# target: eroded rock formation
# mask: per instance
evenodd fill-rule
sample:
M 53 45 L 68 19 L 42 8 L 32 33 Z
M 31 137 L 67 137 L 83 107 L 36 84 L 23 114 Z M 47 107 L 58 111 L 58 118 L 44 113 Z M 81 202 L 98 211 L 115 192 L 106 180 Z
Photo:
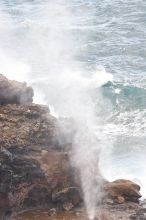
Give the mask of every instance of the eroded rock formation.
M 131 181 L 127 180 L 120 179 L 115 181 L 107 183 L 104 186 L 104 191 L 106 192 L 106 196 L 113 199 L 115 202 L 120 203 L 124 203 L 126 201 L 130 201 L 138 203 L 139 202 L 139 198 L 141 198 L 140 190 L 140 186 L 137 184 Z
M 0 75 L 0 212 L 10 212 L 10 210 L 17 211 L 29 208 L 41 207 L 56 208 L 67 210 L 79 205 L 83 200 L 81 191 L 77 174 L 70 164 L 69 159 L 69 150 L 71 146 L 71 132 L 69 132 L 69 138 L 65 138 L 60 126 L 60 122 L 50 114 L 48 107 L 45 106 L 32 104 L 33 90 L 25 84 L 7 80 L 4 76 Z M 131 201 L 138 202 L 140 195 L 139 191 L 140 187 L 132 182 L 124 180 L 119 180 L 111 183 L 107 181 L 103 181 L 103 186 L 102 188 L 104 196 L 111 199 L 117 203 L 123 203 L 126 201 Z
M 29 88 L 26 83 L 22 83 L 12 80 L 8 80 L 4 75 L 0 74 L 0 104 L 10 104 L 17 103 L 15 104 L 28 103 L 32 103 L 33 97 L 33 90 L 30 86 Z

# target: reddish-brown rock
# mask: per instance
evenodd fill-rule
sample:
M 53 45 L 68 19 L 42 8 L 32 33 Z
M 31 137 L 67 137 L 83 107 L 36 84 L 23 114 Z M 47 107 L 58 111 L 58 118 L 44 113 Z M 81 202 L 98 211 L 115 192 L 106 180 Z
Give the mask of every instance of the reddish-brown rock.
M 43 206 L 43 207 L 47 206 L 51 208 L 57 206 L 61 208 L 68 207 L 66 202 L 68 201 L 72 202 L 73 207 L 78 204 L 80 199 L 80 195 L 76 196 L 76 201 L 73 195 L 73 203 L 71 197 L 72 193 L 71 189 L 76 186 L 73 179 L 73 174 L 71 166 L 70 166 L 68 153 L 64 151 L 64 147 L 59 142 L 61 134 L 58 124 L 58 122 L 54 117 L 50 115 L 49 110 L 46 106 L 35 105 L 33 104 L 25 105 L 9 104 L 0 106 L 0 180 L 0 200 L 4 202 L 0 202 L 0 210 L 21 210 L 27 208 L 31 208 Z M 56 199 L 52 199 L 56 192 L 60 192 L 64 190 L 64 196 L 66 199 L 63 204 L 61 199 L 62 195 Z
M 82 197 L 79 177 L 79 173 L 71 167 L 69 157 L 71 151 L 73 135 L 75 128 L 72 128 L 73 124 L 68 120 L 62 119 L 59 121 L 50 114 L 48 107 L 40 105 L 29 104 L 32 100 L 33 93 L 31 88 L 27 87 L 25 84 L 7 80 L 4 76 L 0 75 L 0 212 L 3 211 L 10 215 L 12 209 L 15 211 L 26 209 L 42 207 L 54 208 L 58 207 L 65 210 L 69 210 L 82 202 Z M 99 179 L 97 184 L 102 183 L 103 194 L 108 198 L 112 198 L 114 202 L 122 203 L 126 201 L 132 201 L 137 202 L 140 197 L 140 187 L 136 184 L 127 180 L 118 180 L 111 183 L 104 180 L 99 171 Z
M 57 145 L 58 139 L 58 128 L 57 121 L 54 117 L 49 114 L 49 110 L 47 106 L 33 105 L 35 104 L 23 105 L 10 104 L 6 105 L 1 105 L 0 108 L 0 146 L 7 149 L 10 148 L 14 148 L 14 150 L 18 150 L 18 147 L 22 151 L 29 151 L 29 147 L 30 148 L 34 145 L 36 145 L 35 150 L 39 145 L 41 148 L 45 148 L 48 144 L 50 149 L 51 145 Z
M 138 202 L 140 197 L 141 197 L 140 190 L 140 186 L 137 184 L 129 180 L 126 180 L 120 179 L 115 181 L 107 183 L 104 185 L 104 189 L 107 195 L 108 196 L 115 200 L 118 203 L 124 203 L 126 201 Z

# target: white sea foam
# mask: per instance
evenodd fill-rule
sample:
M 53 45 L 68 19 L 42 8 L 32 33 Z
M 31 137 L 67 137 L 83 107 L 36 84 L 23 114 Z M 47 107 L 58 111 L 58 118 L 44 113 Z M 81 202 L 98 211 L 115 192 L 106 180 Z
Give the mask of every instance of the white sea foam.
M 99 88 L 106 83 L 113 80 L 112 74 L 107 73 L 104 68 L 100 66 L 94 67 L 91 71 L 87 71 L 81 61 L 77 63 L 81 53 L 85 53 L 89 45 L 96 45 L 97 42 L 86 42 L 86 38 L 82 32 L 80 36 L 84 42 L 74 36 L 80 34 L 80 31 L 94 31 L 95 26 L 91 19 L 93 14 L 96 13 L 96 7 L 87 4 L 83 9 L 84 2 L 80 10 L 79 7 L 75 9 L 80 11 L 79 16 L 74 15 L 75 8 L 72 8 L 69 1 L 65 0 L 53 0 L 55 1 L 32 2 L 24 1 L 23 4 L 18 3 L 8 8 L 5 6 L 1 7 L 0 14 L 0 33 L 1 37 L 0 50 L 0 61 L 1 59 L 0 72 L 12 79 L 22 81 L 26 80 L 34 88 L 35 92 L 34 102 L 50 105 L 50 109 L 52 114 L 58 117 L 70 117 L 74 119 L 76 126 L 76 133 L 72 151 L 73 155 L 71 159 L 74 166 L 79 170 L 84 194 L 84 198 L 87 211 L 90 218 L 94 219 L 96 202 L 98 199 L 98 189 L 95 184 L 98 180 L 96 171 L 98 166 L 99 154 L 105 163 L 105 158 L 112 158 L 113 143 L 119 135 L 128 136 L 129 133 L 135 136 L 144 136 L 146 127 L 145 114 L 143 111 L 137 111 L 121 112 L 115 115 L 112 111 L 112 104 L 103 97 Z M 131 169 L 128 173 L 123 167 L 127 166 L 122 161 L 121 176 L 117 174 L 113 166 L 119 167 L 111 161 L 102 170 L 105 175 L 108 179 L 121 177 L 126 178 L 133 178 Z M 104 24 L 99 24 L 100 31 L 111 23 L 108 19 Z M 94 102 L 90 94 L 97 88 L 96 97 L 97 103 Z M 114 91 L 118 96 L 121 91 L 118 89 Z M 101 46 L 101 55 L 106 48 Z M 110 121 L 110 116 L 114 116 L 114 120 Z M 105 32 L 101 35 L 106 37 Z M 90 9 L 94 9 L 91 13 Z M 105 113 L 108 108 L 109 110 Z
M 3 11 L 1 15 L 7 18 L 0 22 L 0 32 L 6 32 L 1 36 L 0 55 L 1 62 L 0 71 L 11 79 L 16 79 L 21 81 L 25 80 L 34 87 L 35 93 L 34 101 L 38 103 L 42 103 L 50 105 L 51 113 L 59 117 L 70 117 L 74 120 L 76 127 L 76 132 L 73 145 L 71 161 L 74 167 L 79 170 L 84 197 L 85 204 L 89 217 L 93 219 L 95 215 L 96 202 L 100 199 L 98 195 L 97 179 L 98 175 L 98 163 L 100 151 L 104 142 L 96 128 L 96 124 L 98 120 L 96 113 L 96 107 L 90 94 L 94 90 L 100 87 L 109 81 L 113 80 L 113 76 L 105 71 L 103 67 L 98 67 L 88 73 L 83 66 L 76 62 L 75 55 L 77 55 L 81 48 L 78 43 L 76 47 L 76 42 L 71 28 L 74 18 L 68 1 L 62 0 L 57 0 L 53 1 L 46 1 L 39 4 L 32 4 L 25 1 L 22 5 L 16 4 L 11 7 L 11 16 L 8 10 Z M 4 37 L 6 33 L 7 38 Z

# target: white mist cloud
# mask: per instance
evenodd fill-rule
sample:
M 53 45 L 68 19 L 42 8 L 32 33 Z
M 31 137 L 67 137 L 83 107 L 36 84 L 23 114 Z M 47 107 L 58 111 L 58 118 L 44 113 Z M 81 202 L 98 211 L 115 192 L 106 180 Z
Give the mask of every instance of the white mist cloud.
M 108 81 L 112 80 L 112 75 L 107 73 L 102 69 L 87 73 L 83 67 L 81 68 L 75 57 L 81 50 L 81 45 L 75 41 L 74 34 L 74 27 L 72 30 L 72 24 L 77 20 L 72 13 L 71 6 L 68 1 L 62 0 L 48 1 L 50 0 L 39 3 L 31 3 L 26 1 L 22 4 L 16 4 L 11 7 L 11 14 L 1 11 L 1 17 L 4 17 L 3 22 L 0 21 L 0 34 L 4 29 L 5 34 L 1 34 L 0 57 L 2 64 L 0 67 L 1 72 L 11 78 L 19 80 L 26 80 L 32 85 L 35 90 L 35 102 L 51 105 L 52 112 L 59 117 L 64 117 L 71 118 L 75 121 L 76 129 L 75 137 L 73 143 L 72 156 L 71 160 L 75 168 L 79 170 L 84 196 L 85 204 L 88 214 L 92 219 L 95 215 L 96 202 L 99 198 L 97 183 L 98 179 L 98 161 L 104 138 L 101 134 L 97 127 L 99 119 L 96 112 L 96 106 L 92 99 L 91 94 L 95 89 Z

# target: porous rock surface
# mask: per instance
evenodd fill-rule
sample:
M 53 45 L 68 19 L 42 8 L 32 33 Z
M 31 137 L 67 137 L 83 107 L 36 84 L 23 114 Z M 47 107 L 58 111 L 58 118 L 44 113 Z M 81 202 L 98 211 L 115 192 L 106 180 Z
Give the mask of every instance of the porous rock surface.
M 71 173 L 67 153 L 62 151 L 58 141 L 59 135 L 59 130 L 57 126 L 57 122 L 55 118 L 49 114 L 47 107 L 32 104 L 30 105 L 23 105 L 9 104 L 0 106 L 0 178 L 0 191 L 2 194 L 9 202 L 8 206 L 15 209 L 43 205 L 49 205 L 53 202 L 56 202 L 56 199 L 52 199 L 52 195 L 55 190 L 60 190 L 66 187 L 73 186 L 73 182 L 70 178 Z M 3 202 L 2 206 L 5 206 Z
M 41 105 L 32 104 L 33 90 L 25 84 L 14 81 L 10 81 L 2 75 L 0 75 L 0 213 L 10 213 L 11 211 L 18 211 L 32 208 L 43 207 L 54 208 L 66 210 L 69 210 L 81 204 L 83 200 L 82 193 L 79 182 L 79 177 L 73 168 L 71 167 L 69 159 L 70 158 L 71 138 L 65 140 L 65 136 L 61 130 L 60 122 L 50 114 L 48 107 Z M 139 192 L 140 188 L 137 184 L 127 180 L 119 180 L 111 183 L 103 179 L 102 192 L 103 190 L 103 201 L 109 198 L 115 203 L 123 203 L 126 201 L 138 202 L 141 196 Z M 72 135 L 70 131 L 68 135 Z M 66 126 L 69 126 L 68 121 Z

